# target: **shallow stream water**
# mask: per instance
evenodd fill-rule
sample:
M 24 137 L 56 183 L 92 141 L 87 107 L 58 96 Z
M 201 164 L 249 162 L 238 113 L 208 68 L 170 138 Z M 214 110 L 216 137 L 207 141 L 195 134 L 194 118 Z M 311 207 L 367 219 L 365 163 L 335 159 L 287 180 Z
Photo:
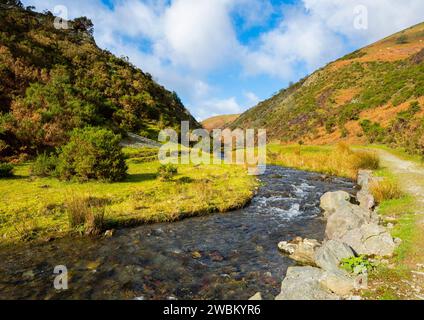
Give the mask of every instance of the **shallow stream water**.
M 295 264 L 277 251 L 277 242 L 298 236 L 322 240 L 325 226 L 319 207 L 319 199 L 327 191 L 345 190 L 352 194 L 356 191 L 353 183 L 347 180 L 273 166 L 269 166 L 265 175 L 261 177 L 262 185 L 251 204 L 244 209 L 228 213 L 188 219 L 179 222 L 150 225 L 120 230 L 111 238 L 99 239 L 83 239 L 67 238 L 44 244 L 25 247 L 18 250 L 0 252 L 0 299 L 246 299 L 260 291 L 265 299 L 273 299 L 278 293 L 288 267 Z M 56 291 L 53 287 L 55 265 L 65 265 L 69 273 L 69 290 Z

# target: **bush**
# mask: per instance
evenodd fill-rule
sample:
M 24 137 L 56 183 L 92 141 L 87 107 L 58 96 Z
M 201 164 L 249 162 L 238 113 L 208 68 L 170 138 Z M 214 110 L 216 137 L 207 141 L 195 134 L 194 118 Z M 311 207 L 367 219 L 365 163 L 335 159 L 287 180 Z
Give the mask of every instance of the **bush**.
M 397 183 L 393 181 L 387 180 L 382 180 L 384 181 L 375 182 L 370 186 L 370 190 L 374 197 L 377 202 L 380 203 L 384 201 L 398 199 L 404 197 L 404 194 Z
M 178 171 L 177 167 L 171 164 L 167 164 L 165 165 L 161 165 L 158 170 L 158 178 L 162 180 L 171 180 L 178 172 Z
M 379 142 L 384 142 L 384 140 L 386 136 L 386 131 L 380 124 L 375 122 L 371 122 L 370 120 L 364 120 L 360 122 L 360 126 L 362 127 L 364 133 L 368 139 L 370 143 Z
M 106 129 L 90 127 L 85 127 L 87 128 L 74 130 L 71 136 L 70 142 L 62 148 L 57 167 L 58 176 L 62 179 L 69 180 L 75 178 L 81 181 L 94 180 L 115 181 L 119 181 L 125 178 L 127 170 L 127 166 L 125 162 L 125 157 L 119 144 L 121 137 Z
M 408 37 L 406 35 L 403 35 L 399 36 L 396 40 L 396 44 L 404 44 L 408 43 Z
M 12 177 L 13 175 L 13 165 L 6 163 L 0 163 L 0 178 Z
M 368 152 L 362 151 L 357 151 L 359 152 L 355 152 L 352 158 L 352 166 L 355 170 L 364 169 L 372 170 L 376 170 L 380 168 L 380 160 L 377 154 L 375 153 Z
M 66 202 L 66 207 L 68 214 L 69 223 L 71 228 L 78 231 L 82 232 L 88 235 L 97 235 L 101 234 L 104 229 L 105 201 L 101 199 L 89 197 L 83 198 L 76 197 L 71 199 Z
M 31 175 L 37 176 L 40 177 L 45 177 L 54 176 L 56 173 L 56 168 L 58 164 L 58 160 L 57 156 L 53 154 L 49 155 L 45 153 L 43 153 L 37 157 L 35 161 L 32 165 L 30 169 Z

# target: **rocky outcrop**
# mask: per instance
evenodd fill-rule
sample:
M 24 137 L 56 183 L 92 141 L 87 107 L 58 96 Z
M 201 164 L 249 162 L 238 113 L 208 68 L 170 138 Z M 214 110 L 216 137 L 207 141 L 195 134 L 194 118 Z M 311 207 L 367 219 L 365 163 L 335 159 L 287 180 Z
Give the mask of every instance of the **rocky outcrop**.
M 301 264 L 311 265 L 315 265 L 315 251 L 321 244 L 316 240 L 304 239 L 298 237 L 289 242 L 285 241 L 279 243 L 278 247 L 281 251 L 289 256 L 292 260 L 296 261 Z
M 281 293 L 277 296 L 276 300 L 306 300 L 351 299 L 351 295 L 354 290 L 363 288 L 365 274 L 354 276 L 339 268 L 342 260 L 354 257 L 358 255 L 376 256 L 383 257 L 392 255 L 396 246 L 395 241 L 386 228 L 378 224 L 379 220 L 377 212 L 373 210 L 375 206 L 375 202 L 370 190 L 370 185 L 373 180 L 372 171 L 360 171 L 358 177 L 358 184 L 362 187 L 356 198 L 360 205 L 355 204 L 348 193 L 342 191 L 325 193 L 321 199 L 321 207 L 324 211 L 324 216 L 327 220 L 326 232 L 326 239 L 322 245 L 315 240 L 297 238 L 290 242 L 281 242 L 277 247 L 291 258 L 299 263 L 311 265 L 307 267 L 293 267 L 288 269 L 286 277 L 282 283 Z

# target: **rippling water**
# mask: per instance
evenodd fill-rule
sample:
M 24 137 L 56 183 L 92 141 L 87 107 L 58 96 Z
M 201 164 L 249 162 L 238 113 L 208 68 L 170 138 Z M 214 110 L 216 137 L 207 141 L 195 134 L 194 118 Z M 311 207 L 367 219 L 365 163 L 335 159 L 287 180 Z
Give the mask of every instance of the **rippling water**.
M 0 298 L 5 299 L 237 299 L 246 299 L 260 291 L 265 299 L 273 299 L 278 293 L 287 268 L 294 263 L 278 252 L 277 243 L 295 236 L 322 239 L 325 225 L 320 216 L 319 199 L 326 191 L 345 190 L 354 194 L 354 184 L 344 179 L 324 177 L 320 174 L 310 173 L 278 167 L 268 167 L 266 174 L 261 178 L 263 185 L 250 205 L 244 209 L 229 213 L 189 219 L 174 223 L 150 225 L 118 231 L 114 237 L 109 239 L 64 239 L 46 244 L 29 246 L 13 252 L 0 252 Z M 66 265 L 70 274 L 68 291 L 57 292 L 53 287 L 53 268 L 57 265 Z

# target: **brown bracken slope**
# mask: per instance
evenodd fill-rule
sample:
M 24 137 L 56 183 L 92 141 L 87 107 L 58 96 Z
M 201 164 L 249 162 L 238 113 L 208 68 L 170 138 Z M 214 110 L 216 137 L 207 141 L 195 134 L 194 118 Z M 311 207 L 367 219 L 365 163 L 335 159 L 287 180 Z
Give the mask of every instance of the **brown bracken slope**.
M 351 143 L 383 143 L 393 146 L 402 146 L 413 152 L 424 153 L 424 123 L 423 119 L 424 93 L 424 22 L 354 52 L 318 70 L 309 76 L 244 113 L 230 126 L 234 128 L 267 128 L 270 140 L 278 140 L 284 143 L 302 142 L 313 144 L 330 144 L 341 140 Z

